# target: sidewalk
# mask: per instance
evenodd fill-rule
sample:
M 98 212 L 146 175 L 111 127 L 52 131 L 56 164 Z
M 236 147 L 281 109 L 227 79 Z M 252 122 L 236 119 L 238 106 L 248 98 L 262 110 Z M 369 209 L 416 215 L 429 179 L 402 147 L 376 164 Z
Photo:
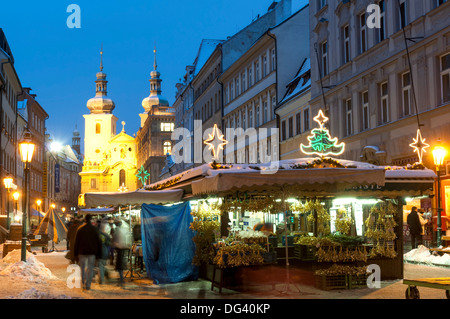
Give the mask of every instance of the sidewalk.
M 111 277 L 106 284 L 100 285 L 95 281 L 92 285 L 90 291 L 83 291 L 79 288 L 68 288 L 67 279 L 70 274 L 68 270 L 69 263 L 63 250 L 49 253 L 43 253 L 33 249 L 36 260 L 43 263 L 57 279 L 53 280 L 29 281 L 19 277 L 7 276 L 0 276 L 0 299 L 11 298 L 28 298 L 32 297 L 49 299 L 60 298 L 72 299 L 76 298 L 91 299 L 233 299 L 405 299 L 405 293 L 407 286 L 403 284 L 401 280 L 383 281 L 379 289 L 362 288 L 325 291 L 317 289 L 314 284 L 312 271 L 308 269 L 291 265 L 289 273 L 290 284 L 287 286 L 286 275 L 286 269 L 284 265 L 270 266 L 266 269 L 276 276 L 277 282 L 273 285 L 260 282 L 258 272 L 250 281 L 249 286 L 234 290 L 224 289 L 220 295 L 217 288 L 211 291 L 211 281 L 199 279 L 195 281 L 156 285 L 144 274 L 136 274 L 132 281 L 128 273 L 124 288 L 120 288 L 117 284 L 118 276 L 112 265 L 108 265 Z M 410 279 L 450 277 L 450 268 L 406 263 L 404 267 L 404 279 Z M 444 290 L 425 288 L 419 287 L 421 299 L 446 299 Z

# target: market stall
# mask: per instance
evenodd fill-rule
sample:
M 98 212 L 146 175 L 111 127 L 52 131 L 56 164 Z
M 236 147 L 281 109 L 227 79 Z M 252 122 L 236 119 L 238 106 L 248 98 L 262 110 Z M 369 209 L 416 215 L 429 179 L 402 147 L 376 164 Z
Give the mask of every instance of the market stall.
M 192 199 L 194 221 L 192 227 L 205 236 L 194 238 L 198 250 L 194 261 L 200 263 L 210 262 L 221 268 L 264 264 L 263 254 L 273 250 L 278 251 L 278 260 L 288 263 L 293 257 L 313 261 L 318 269 L 322 271 L 331 265 L 340 262 L 347 262 L 346 266 L 373 263 L 380 265 L 382 279 L 397 279 L 403 277 L 403 240 L 402 226 L 404 197 L 426 197 L 433 193 L 434 172 L 421 166 L 400 167 L 380 166 L 365 163 L 327 158 L 305 158 L 292 160 L 280 161 L 276 171 L 268 164 L 236 164 L 230 165 L 206 164 L 179 175 L 149 186 L 149 189 L 172 189 L 183 188 L 185 199 Z M 306 245 L 308 251 L 294 253 L 287 248 L 293 242 Z M 274 229 L 264 233 L 254 230 L 257 224 L 272 224 Z M 329 272 L 342 270 L 335 267 Z M 276 235 L 278 240 L 271 242 Z

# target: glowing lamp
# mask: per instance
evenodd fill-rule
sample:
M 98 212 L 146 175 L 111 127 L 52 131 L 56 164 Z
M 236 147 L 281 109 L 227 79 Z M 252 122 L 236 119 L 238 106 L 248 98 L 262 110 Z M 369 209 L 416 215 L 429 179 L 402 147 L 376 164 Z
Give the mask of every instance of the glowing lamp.
M 13 182 L 13 178 L 10 176 L 8 176 L 3 179 L 3 180 L 5 187 L 8 191 L 12 188 Z
M 32 136 L 30 132 L 25 130 L 23 139 L 20 141 L 19 146 L 20 155 L 22 162 L 26 163 L 30 163 L 32 160 L 33 154 L 35 149 L 35 145 L 32 141 Z
M 432 151 L 434 162 L 435 166 L 439 167 L 443 165 L 447 152 L 445 148 L 441 146 L 436 146 Z

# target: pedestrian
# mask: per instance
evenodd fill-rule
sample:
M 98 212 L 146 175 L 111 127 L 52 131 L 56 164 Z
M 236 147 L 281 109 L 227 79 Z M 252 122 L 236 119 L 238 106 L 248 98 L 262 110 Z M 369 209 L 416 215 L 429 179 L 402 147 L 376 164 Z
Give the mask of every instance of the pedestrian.
M 99 284 L 103 284 L 105 276 L 108 277 L 106 266 L 107 261 L 109 257 L 109 253 L 111 245 L 111 237 L 110 235 L 111 229 L 107 219 L 103 219 L 101 222 L 99 232 L 100 238 L 102 245 L 100 257 L 98 261 L 99 269 Z
M 90 290 L 94 269 L 96 259 L 100 257 L 101 249 L 101 243 L 98 228 L 92 225 L 92 216 L 88 213 L 85 217 L 85 223 L 78 228 L 75 239 L 74 250 L 74 256 L 78 261 L 81 269 L 81 273 L 83 289 Z
M 408 223 L 411 239 L 411 243 L 412 249 L 419 247 L 417 246 L 422 244 L 422 235 L 421 237 L 422 229 L 422 224 L 421 224 L 417 210 L 417 207 L 413 206 L 411 211 L 407 218 L 407 225 Z
M 123 271 L 127 269 L 128 260 L 129 252 L 131 248 L 132 244 L 132 235 L 128 227 L 127 228 L 119 217 L 115 221 L 115 228 L 112 241 L 112 245 L 116 250 L 116 263 L 115 268 L 119 274 L 119 286 L 123 287 L 124 283 L 124 278 Z
M 108 217 L 108 221 L 110 228 L 110 234 L 111 238 L 113 237 L 115 229 L 114 218 L 112 217 Z M 110 265 L 114 265 L 114 257 L 115 249 L 111 244 L 109 252 Z
M 75 259 L 74 252 L 75 236 L 76 238 L 77 229 L 82 225 L 82 221 L 79 217 L 75 217 L 73 221 L 73 222 L 68 229 L 67 236 L 68 252 L 66 256 L 67 259 L 69 259 L 71 264 L 74 264 L 78 262 Z

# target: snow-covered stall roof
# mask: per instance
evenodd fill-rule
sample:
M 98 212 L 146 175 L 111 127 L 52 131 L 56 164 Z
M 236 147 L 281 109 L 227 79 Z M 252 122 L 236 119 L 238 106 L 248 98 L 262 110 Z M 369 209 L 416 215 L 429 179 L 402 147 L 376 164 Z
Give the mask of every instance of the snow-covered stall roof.
M 87 208 L 102 206 L 136 205 L 149 204 L 167 204 L 181 201 L 184 191 L 179 189 L 173 190 L 163 190 L 153 191 L 139 190 L 128 192 L 110 192 L 88 193 L 84 193 L 84 206 Z
M 409 195 L 419 195 L 431 191 L 432 185 L 436 176 L 432 170 L 426 169 L 412 169 L 411 167 L 379 166 L 368 163 L 345 160 L 326 159 L 322 164 L 319 158 L 299 158 L 301 159 L 283 160 L 278 162 L 277 169 L 274 171 L 270 164 L 238 164 L 213 166 L 209 164 L 204 164 L 162 181 L 148 186 L 149 189 L 183 188 L 185 192 L 197 196 L 212 194 L 223 194 L 238 191 L 268 191 L 287 186 L 295 186 L 300 190 L 321 193 L 334 193 L 345 190 L 350 191 L 365 190 L 370 189 L 378 192 L 385 191 L 387 195 L 398 196 L 401 190 Z

